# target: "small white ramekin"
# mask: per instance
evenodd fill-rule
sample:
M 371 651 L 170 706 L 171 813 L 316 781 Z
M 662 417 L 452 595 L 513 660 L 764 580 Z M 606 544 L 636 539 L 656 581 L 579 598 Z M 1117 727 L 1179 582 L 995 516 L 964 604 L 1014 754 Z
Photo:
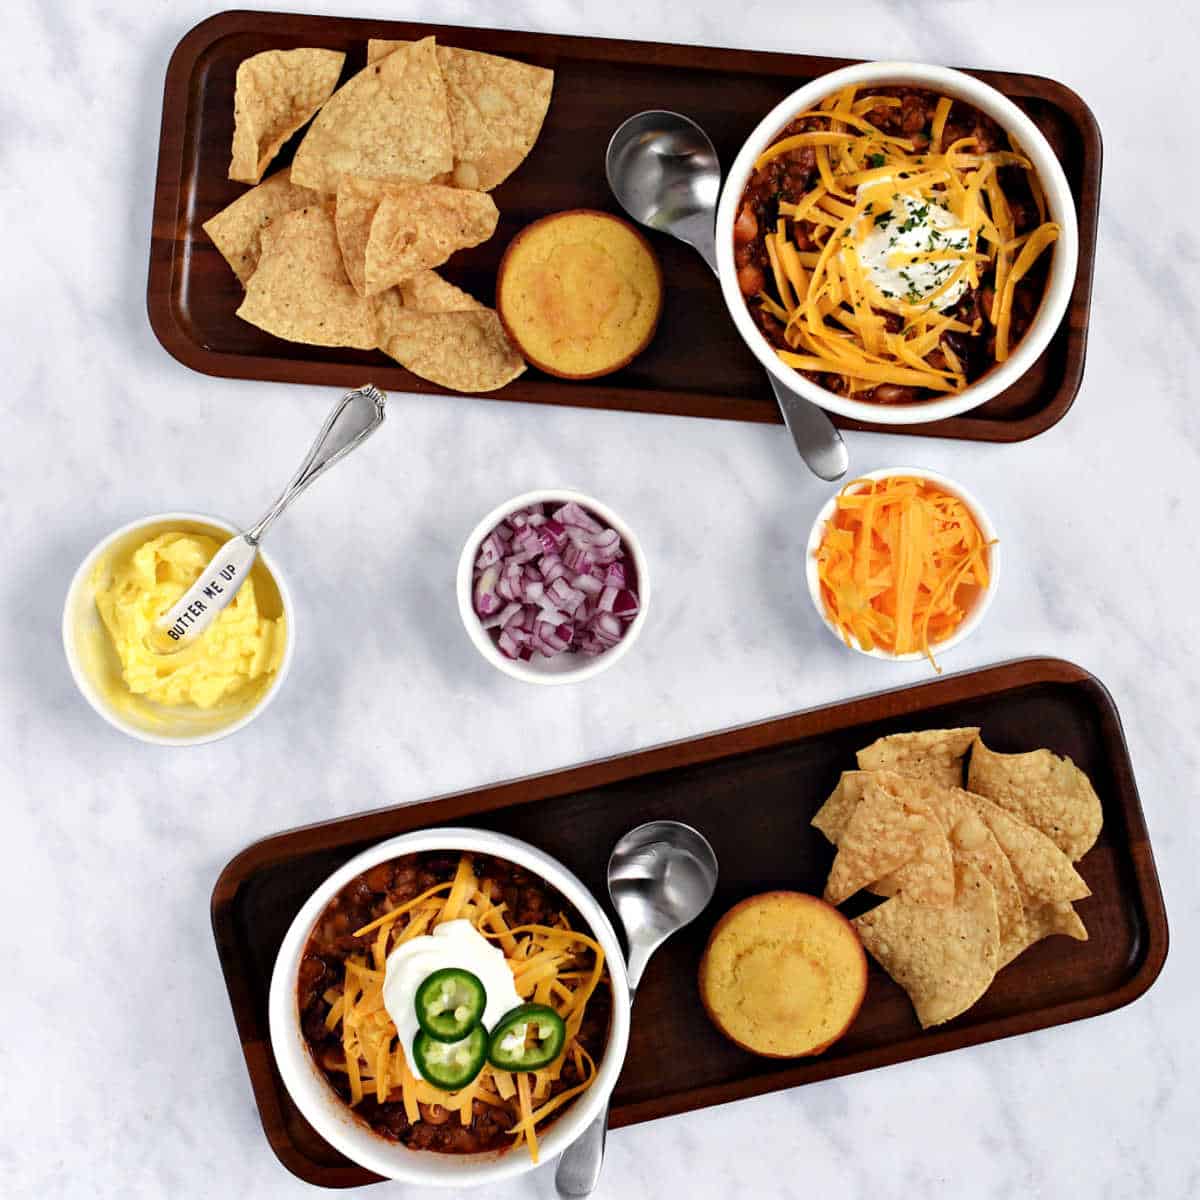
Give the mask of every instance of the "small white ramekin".
M 453 850 L 489 854 L 521 866 L 548 882 L 576 908 L 605 953 L 612 993 L 612 1015 L 608 1038 L 593 1085 L 539 1136 L 540 1162 L 549 1162 L 579 1136 L 602 1111 L 622 1069 L 629 1038 L 630 998 L 622 948 L 604 911 L 582 882 L 556 859 L 527 843 L 495 832 L 465 828 L 439 828 L 404 834 L 382 842 L 351 859 L 317 888 L 294 919 L 278 951 L 270 985 L 268 1011 L 271 1044 L 285 1087 L 307 1120 L 332 1145 L 360 1165 L 385 1177 L 417 1185 L 457 1188 L 497 1182 L 535 1169 L 526 1148 L 472 1155 L 453 1155 L 413 1149 L 379 1136 L 353 1115 L 313 1062 L 301 1031 L 297 989 L 299 967 L 310 932 L 327 903 L 353 878 L 377 864 L 415 852 Z
M 579 682 L 592 677 L 612 666 L 628 653 L 644 626 L 649 608 L 651 590 L 650 575 L 640 543 L 630 527 L 611 509 L 588 495 L 573 490 L 560 488 L 531 491 L 498 505 L 479 522 L 468 537 L 460 557 L 457 575 L 457 592 L 460 615 L 468 635 L 479 652 L 495 667 L 514 678 L 535 684 L 554 685 Z M 616 645 L 594 658 L 567 652 L 549 659 L 537 654 L 528 662 L 509 659 L 501 652 L 473 608 L 474 565 L 482 540 L 509 514 L 536 503 L 559 504 L 574 501 L 617 532 L 633 561 L 637 577 L 639 610 Z
M 824 625 L 843 646 L 848 644 L 826 611 L 822 596 L 816 556 L 826 524 L 833 516 L 837 500 L 841 492 L 861 481 L 871 481 L 897 476 L 913 477 L 931 482 L 946 492 L 961 499 L 973 515 L 985 541 L 992 544 L 988 550 L 989 585 L 979 595 L 958 628 L 945 640 L 930 645 L 935 658 L 965 641 L 982 623 L 994 597 L 999 577 L 1000 557 L 996 530 L 987 513 L 975 497 L 958 483 L 935 472 L 917 468 L 900 467 L 883 469 L 861 475 L 834 493 L 821 509 L 813 523 L 806 547 L 806 581 L 813 604 Z M 849 645 L 853 650 L 870 657 L 897 662 L 919 661 L 927 656 L 920 650 L 897 654 L 878 648 L 864 649 L 852 635 Z
M 138 519 L 110 533 L 92 548 L 76 571 L 67 591 L 62 620 L 62 638 L 67 661 L 76 686 L 93 709 L 113 727 L 142 742 L 173 746 L 196 745 L 224 738 L 247 725 L 268 707 L 282 687 L 292 661 L 296 636 L 295 611 L 286 579 L 273 559 L 260 549 L 259 561 L 278 591 L 282 613 L 286 622 L 286 641 L 282 660 L 271 681 L 251 703 L 220 705 L 210 711 L 188 706 L 176 708 L 160 705 L 129 693 L 120 680 L 120 668 L 95 604 L 92 578 L 97 565 L 111 553 L 130 551 L 150 537 L 176 529 L 192 530 L 221 538 L 238 533 L 237 527 L 222 518 L 195 512 L 167 512 Z
M 940 420 L 976 408 L 1015 383 L 1039 358 L 1063 320 L 1074 286 L 1078 260 L 1078 232 L 1074 201 L 1060 162 L 1042 133 L 1024 112 L 996 89 L 965 73 L 939 66 L 905 62 L 870 62 L 847 67 L 820 77 L 789 95 L 765 116 L 746 141 L 726 177 L 716 218 L 716 249 L 719 277 L 724 299 L 740 335 L 763 366 L 784 385 L 831 412 L 868 423 L 898 426 Z M 796 114 L 816 107 L 820 101 L 847 86 L 875 86 L 888 84 L 917 86 L 941 92 L 975 106 L 1013 134 L 1032 163 L 1044 192 L 1050 217 L 1062 228 L 1053 250 L 1046 290 L 1034 321 L 1008 359 L 956 394 L 910 404 L 884 405 L 839 396 L 815 384 L 784 363 L 753 321 L 737 282 L 732 231 L 742 194 L 757 159 Z

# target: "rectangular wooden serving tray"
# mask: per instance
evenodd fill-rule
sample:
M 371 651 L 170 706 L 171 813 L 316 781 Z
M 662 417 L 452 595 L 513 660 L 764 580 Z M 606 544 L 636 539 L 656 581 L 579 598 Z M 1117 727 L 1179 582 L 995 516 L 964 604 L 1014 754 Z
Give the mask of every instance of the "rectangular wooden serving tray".
M 627 116 L 644 109 L 673 109 L 695 118 L 711 135 L 725 168 L 764 113 L 801 84 L 852 61 L 834 58 L 370 20 L 229 10 L 202 22 L 181 39 L 166 72 L 147 292 L 149 319 L 160 342 L 178 361 L 200 372 L 225 377 L 350 386 L 371 380 L 387 390 L 441 392 L 380 353 L 304 346 L 279 340 L 236 317 L 242 288 L 200 226 L 246 190 L 228 179 L 236 66 L 260 50 L 314 46 L 346 51 L 345 79 L 364 65 L 367 38 L 415 39 L 432 34 L 445 44 L 496 53 L 554 69 L 554 96 L 540 137 L 527 161 L 493 193 L 502 217 L 490 242 L 455 255 L 446 275 L 485 302 L 492 303 L 498 261 L 512 237 L 529 222 L 550 212 L 583 206 L 619 212 L 603 174 L 608 137 Z M 667 293 L 661 324 L 652 345 L 627 368 L 600 380 L 571 383 L 533 370 L 491 395 L 506 400 L 776 423 L 782 420 L 763 371 L 740 339 L 709 271 L 695 252 L 665 236 L 650 235 L 663 264 Z M 1016 73 L 972 72 L 1017 102 L 1043 130 L 1062 162 L 1079 210 L 1080 261 L 1067 316 L 1048 348 L 1028 374 L 998 397 L 972 412 L 938 422 L 904 427 L 907 433 L 998 442 L 1025 440 L 1056 424 L 1072 404 L 1083 375 L 1096 241 L 1102 152 L 1099 128 L 1089 108 L 1074 91 L 1050 79 Z M 289 162 L 302 132 L 287 143 L 271 171 Z M 883 429 L 834 416 L 835 424 L 854 429 Z
M 226 866 L 213 891 L 212 917 L 218 952 L 264 1129 L 275 1153 L 294 1174 L 316 1185 L 346 1188 L 378 1179 L 331 1148 L 304 1120 L 282 1086 L 269 1045 L 266 999 L 275 955 L 290 922 L 314 888 L 350 857 L 388 836 L 436 826 L 467 825 L 496 830 L 527 840 L 562 860 L 610 909 L 604 872 L 610 849 L 625 831 L 647 820 L 676 818 L 696 826 L 713 844 L 721 869 L 717 894 L 702 918 L 667 942 L 651 962 L 637 996 L 627 1061 L 613 1097 L 612 1124 L 617 1127 L 969 1046 L 1108 1012 L 1134 1000 L 1154 983 L 1168 952 L 1167 920 L 1119 714 L 1104 686 L 1085 670 L 1058 659 L 1026 659 L 547 774 L 411 805 L 380 810 L 278 834 L 249 846 Z M 859 748 L 892 731 L 979 724 L 990 747 L 1007 752 L 1046 746 L 1070 757 L 1088 773 L 1102 801 L 1105 825 L 1099 840 L 1078 866 L 1093 894 L 1076 906 L 1091 936 L 1086 943 L 1055 936 L 1035 945 L 1004 971 L 973 1009 L 944 1026 L 922 1033 L 906 996 L 872 960 L 866 1001 L 850 1033 L 819 1058 L 784 1061 L 752 1057 L 725 1040 L 707 1020 L 698 997 L 695 972 L 706 940 L 718 916 L 747 895 L 778 888 L 821 894 L 834 851 L 808 822 Z

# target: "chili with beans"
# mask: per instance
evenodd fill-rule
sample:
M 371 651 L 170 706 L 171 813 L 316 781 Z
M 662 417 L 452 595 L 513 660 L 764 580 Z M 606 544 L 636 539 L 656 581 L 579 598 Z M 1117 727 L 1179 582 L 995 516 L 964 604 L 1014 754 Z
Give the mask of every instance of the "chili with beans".
M 802 144 L 771 159 L 753 172 L 745 187 L 733 229 L 734 253 L 738 284 L 758 329 L 776 350 L 787 352 L 796 348 L 785 337 L 785 323 L 761 299 L 772 292 L 772 267 L 765 241 L 780 220 L 780 203 L 796 204 L 821 183 L 815 146 Z M 991 264 L 946 312 L 976 332 L 947 332 L 927 359 L 931 366 L 944 369 L 947 360 L 941 347 L 948 347 L 968 383 L 976 381 L 996 363 L 996 329 L 992 322 L 995 273 Z M 922 88 L 890 86 L 859 91 L 855 111 L 884 135 L 910 140 L 916 153 L 929 146 L 938 95 Z M 939 145 L 948 146 L 962 138 L 974 138 L 976 153 L 1011 150 L 1008 136 L 992 118 L 965 102 L 954 99 Z M 1029 180 L 1030 172 L 1018 165 L 999 166 L 996 174 L 1009 207 L 1015 235 L 1026 235 L 1039 224 L 1040 214 Z M 1046 285 L 1048 256 L 1044 256 L 1014 287 L 1007 345 L 1016 346 L 1032 324 Z M 856 398 L 883 404 L 909 403 L 945 393 L 884 382 L 870 388 L 853 390 Z M 789 235 L 798 252 L 818 250 L 821 226 L 808 219 L 789 221 Z M 828 130 L 831 123 L 826 115 L 806 115 L 789 122 L 772 144 L 793 135 Z M 847 377 L 832 372 L 801 370 L 813 383 L 844 396 L 852 391 Z M 905 327 L 904 317 L 894 312 L 881 312 L 887 332 L 898 333 Z M 871 97 L 892 101 L 868 107 Z
M 351 1092 L 344 1068 L 340 1026 L 326 1027 L 332 1003 L 324 998 L 328 990 L 341 987 L 347 957 L 364 952 L 363 940 L 353 937 L 355 931 L 430 889 L 453 879 L 462 854 L 456 851 L 412 854 L 375 866 L 348 883 L 323 910 L 310 935 L 299 967 L 298 998 L 302 1032 L 314 1061 L 338 1096 L 349 1105 Z M 520 1119 L 516 1096 L 505 1109 L 475 1099 L 471 1124 L 463 1126 L 459 1115 L 437 1104 L 420 1104 L 420 1120 L 410 1121 L 399 1098 L 382 1103 L 369 1091 L 351 1110 L 381 1136 L 416 1149 L 455 1154 L 468 1154 L 507 1149 L 513 1140 L 509 1131 Z M 474 855 L 476 876 L 491 881 L 492 902 L 505 904 L 504 916 L 509 925 L 558 925 L 563 917 L 576 931 L 586 928 L 576 909 L 549 884 L 513 863 L 483 855 Z M 608 1035 L 611 1004 L 608 988 L 600 987 L 589 1000 L 577 1038 L 593 1060 L 600 1061 Z M 571 1055 L 566 1056 L 559 1078 L 550 1083 L 550 1098 L 582 1082 Z M 571 1107 L 571 1101 L 545 1119 L 548 1125 Z

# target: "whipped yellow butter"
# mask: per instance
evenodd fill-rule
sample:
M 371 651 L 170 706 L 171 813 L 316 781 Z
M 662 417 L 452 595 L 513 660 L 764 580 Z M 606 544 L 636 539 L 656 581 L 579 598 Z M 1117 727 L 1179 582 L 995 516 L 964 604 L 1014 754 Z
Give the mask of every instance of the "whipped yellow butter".
M 260 616 L 253 579 L 248 577 L 232 601 L 194 643 L 173 655 L 157 655 L 147 648 L 145 638 L 157 617 L 173 605 L 201 573 L 221 545 L 213 538 L 200 533 L 169 532 L 150 538 L 125 559 L 99 565 L 93 576 L 95 602 L 119 659 L 123 681 L 131 693 L 167 706 L 193 705 L 207 710 L 227 700 L 234 700 L 246 687 L 278 670 L 286 643 L 286 624 L 283 616 L 273 619 Z

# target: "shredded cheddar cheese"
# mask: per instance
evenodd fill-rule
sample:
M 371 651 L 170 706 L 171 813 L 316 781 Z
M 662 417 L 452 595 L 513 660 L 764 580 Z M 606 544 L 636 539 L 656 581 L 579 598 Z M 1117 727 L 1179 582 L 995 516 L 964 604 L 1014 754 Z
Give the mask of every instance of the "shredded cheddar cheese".
M 939 308 L 951 309 L 966 288 L 978 288 L 991 271 L 995 295 L 987 315 L 995 328 L 994 359 L 1001 363 L 1009 357 L 1015 288 L 1059 235 L 1059 226 L 1047 219 L 1044 196 L 1030 162 L 1013 141 L 1007 150 L 982 151 L 973 136 L 944 145 L 953 99 L 940 96 L 934 109 L 928 144 L 886 134 L 867 119 L 872 110 L 900 105 L 897 97 L 862 96 L 851 86 L 796 118 L 819 119 L 827 126 L 781 137 L 757 158 L 756 169 L 795 149 L 811 149 L 818 174 L 811 189 L 797 202 L 779 201 L 777 226 L 763 234 L 771 278 L 755 300 L 785 327 L 780 359 L 799 370 L 840 375 L 851 395 L 886 383 L 950 393 L 967 386 L 965 364 L 943 338 L 952 333 L 978 334 L 980 321 L 953 321 Z M 927 246 L 902 246 L 884 255 L 887 268 L 906 280 L 905 291 L 893 292 L 878 284 L 862 253 L 864 240 L 877 229 L 907 231 L 906 216 L 935 208 Z M 1012 208 L 997 172 L 1010 166 L 1025 170 L 1040 222 L 1029 234 L 1016 238 Z M 917 288 L 908 272 L 916 270 L 934 286 Z
M 324 1023 L 331 1032 L 340 1029 L 342 1060 L 323 1064 L 347 1075 L 352 1108 L 370 1094 L 379 1103 L 400 1101 L 410 1123 L 421 1119 L 421 1105 L 436 1105 L 455 1114 L 463 1126 L 471 1125 L 476 1100 L 509 1113 L 514 1147 L 525 1143 L 535 1163 L 538 1158 L 537 1126 L 593 1084 L 596 1066 L 578 1037 L 587 1004 L 604 976 L 605 952 L 594 939 L 563 924 L 509 926 L 504 918 L 505 904 L 495 902 L 492 882 L 476 878 L 471 855 L 463 855 L 452 880 L 429 889 L 357 930 L 353 936 L 363 941 L 363 952 L 346 958 L 343 984 L 322 993 L 330 1008 Z M 553 1007 L 567 1026 L 563 1052 L 555 1062 L 535 1072 L 506 1072 L 487 1064 L 471 1084 L 457 1092 L 444 1092 L 413 1074 L 382 999 L 387 954 L 398 945 L 453 919 L 467 919 L 484 936 L 499 943 L 509 961 L 518 995 Z M 580 1082 L 550 1095 L 568 1060 Z
M 892 475 L 881 480 L 856 480 L 843 488 L 815 555 L 825 610 L 847 644 L 899 654 L 921 651 L 940 674 L 931 648 L 948 637 L 960 626 L 976 596 L 989 585 L 989 547 L 966 503 L 923 479 Z

